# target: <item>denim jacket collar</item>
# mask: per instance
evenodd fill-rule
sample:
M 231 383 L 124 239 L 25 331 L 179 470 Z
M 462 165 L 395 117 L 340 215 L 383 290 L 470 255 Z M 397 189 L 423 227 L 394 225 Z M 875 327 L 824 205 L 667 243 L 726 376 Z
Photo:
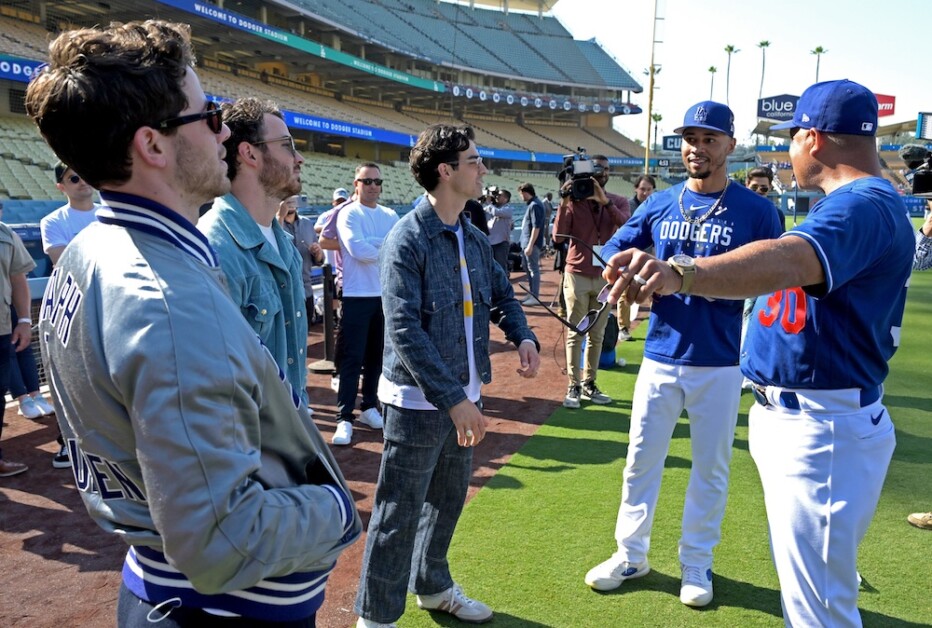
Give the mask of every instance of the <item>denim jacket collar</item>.
M 427 236 L 431 240 L 448 230 L 442 221 L 430 201 L 427 195 L 423 195 L 414 209 L 418 218 L 423 225 Z M 468 237 L 469 231 L 467 227 L 468 220 L 466 219 L 465 215 L 462 211 L 457 218 L 460 224 L 460 228 L 464 229 L 464 237 Z
M 216 199 L 213 206 L 217 213 L 217 218 L 226 228 L 237 245 L 244 250 L 259 248 L 257 259 L 283 269 L 287 271 L 288 265 L 270 244 L 254 219 L 236 197 L 232 193 Z M 276 217 L 272 222 L 273 231 L 280 248 L 286 244 L 291 245 L 291 237 L 281 228 Z

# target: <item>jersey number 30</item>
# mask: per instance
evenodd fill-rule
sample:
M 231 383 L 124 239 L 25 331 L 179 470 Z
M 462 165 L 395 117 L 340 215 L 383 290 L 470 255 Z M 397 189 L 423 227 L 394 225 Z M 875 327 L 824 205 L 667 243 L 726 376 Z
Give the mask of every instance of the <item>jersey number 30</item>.
M 778 319 L 784 331 L 794 335 L 800 333 L 805 326 L 807 301 L 803 289 L 798 287 L 775 292 L 768 297 L 765 309 L 758 310 L 758 318 L 761 324 L 771 328 Z

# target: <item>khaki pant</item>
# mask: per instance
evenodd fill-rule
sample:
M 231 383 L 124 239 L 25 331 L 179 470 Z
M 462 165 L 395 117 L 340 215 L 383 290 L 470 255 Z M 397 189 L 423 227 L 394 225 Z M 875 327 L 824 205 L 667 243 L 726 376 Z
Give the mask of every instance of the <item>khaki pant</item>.
M 631 305 L 623 298 L 617 302 L 617 321 L 619 330 L 624 329 L 630 331 L 631 325 Z
M 607 307 L 601 314 L 595 324 L 588 332 L 586 362 L 580 379 L 582 335 L 568 330 L 566 342 L 566 356 L 569 385 L 578 385 L 583 381 L 596 380 L 608 310 Z M 596 297 L 605 285 L 605 280 L 600 277 L 589 277 L 572 273 L 564 273 L 563 290 L 569 320 L 576 325 L 590 310 L 598 310 L 601 306 Z

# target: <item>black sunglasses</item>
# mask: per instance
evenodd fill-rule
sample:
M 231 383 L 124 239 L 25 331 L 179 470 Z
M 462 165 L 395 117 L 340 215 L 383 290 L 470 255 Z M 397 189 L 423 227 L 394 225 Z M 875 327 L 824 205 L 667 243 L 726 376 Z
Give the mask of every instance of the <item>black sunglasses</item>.
M 356 179 L 356 181 L 364 184 L 365 185 L 370 185 L 374 184 L 380 187 L 383 183 L 383 179 L 379 178 L 364 178 L 362 179 Z
M 76 184 L 81 181 L 81 177 L 80 176 L 76 174 L 72 174 L 71 176 L 67 177 L 68 181 L 73 184 Z
M 591 310 L 576 324 L 562 317 L 554 311 L 536 296 L 530 292 L 528 288 L 519 282 L 517 285 L 552 316 L 558 320 L 569 329 L 580 334 L 585 334 L 593 327 L 601 314 L 608 304 L 608 296 L 612 285 L 606 284 L 600 292 L 596 299 L 602 304 L 598 309 Z
M 750 187 L 751 190 L 757 192 L 762 192 L 766 193 L 770 191 L 770 187 L 766 185 L 751 184 Z
M 156 128 L 163 130 L 174 128 L 184 125 L 202 120 L 206 120 L 209 129 L 216 134 L 220 134 L 223 127 L 223 111 L 215 101 L 208 101 L 205 106 L 205 110 L 198 113 L 167 119 L 155 125 Z

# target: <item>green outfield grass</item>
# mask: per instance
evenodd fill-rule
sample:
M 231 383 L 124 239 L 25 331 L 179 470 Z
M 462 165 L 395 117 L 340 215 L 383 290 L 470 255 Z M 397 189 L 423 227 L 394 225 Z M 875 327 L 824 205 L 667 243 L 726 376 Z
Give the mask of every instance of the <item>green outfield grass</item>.
M 728 506 L 723 525 L 723 538 L 715 553 L 715 600 L 706 609 L 691 609 L 679 603 L 679 569 L 677 550 L 683 499 L 690 466 L 689 424 L 682 418 L 672 440 L 653 531 L 650 558 L 652 573 L 609 594 L 594 593 L 582 582 L 585 571 L 612 554 L 614 523 L 620 497 L 620 480 L 626 449 L 632 391 L 643 342 L 622 343 L 619 354 L 628 360 L 629 366 L 600 373 L 599 385 L 617 401 L 609 407 L 585 406 L 580 410 L 559 409 L 466 507 L 449 554 L 454 575 L 469 594 L 488 603 L 496 611 L 496 627 L 783 626 L 777 580 L 770 558 L 760 480 L 747 448 L 747 411 L 753 399 L 744 394 L 734 448 Z M 932 509 L 932 271 L 913 275 L 900 349 L 892 362 L 884 398 L 896 425 L 898 443 L 875 518 L 860 551 L 859 565 L 864 581 L 859 602 L 865 626 L 928 626 L 932 619 L 932 532 L 915 529 L 904 520 L 909 512 Z M 409 596 L 408 612 L 400 621 L 401 626 L 464 625 L 446 615 L 421 612 Z M 636 335 L 641 341 L 646 326 L 640 326 Z

